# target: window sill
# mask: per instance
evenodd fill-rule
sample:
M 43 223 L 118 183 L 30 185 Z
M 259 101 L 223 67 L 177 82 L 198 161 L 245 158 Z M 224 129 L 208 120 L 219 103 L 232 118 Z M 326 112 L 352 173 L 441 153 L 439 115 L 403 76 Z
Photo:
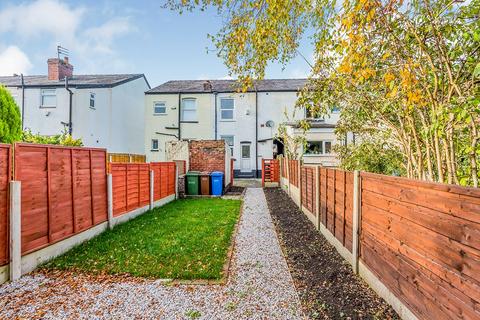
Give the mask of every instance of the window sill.
M 160 152 L 158 151 L 160 150 L 156 149 L 157 150 L 153 149 L 149 151 L 154 152 Z
M 92 110 L 96 110 L 96 108 L 94 107 L 88 107 Z
M 57 107 L 55 106 L 41 106 L 38 108 L 43 109 L 54 109 Z
M 182 120 L 182 121 L 179 122 L 183 123 L 199 123 L 199 121 L 187 121 Z
M 221 119 L 220 122 L 236 122 L 236 120 L 234 119 Z
M 154 113 L 153 116 L 165 116 L 168 114 L 166 113 Z

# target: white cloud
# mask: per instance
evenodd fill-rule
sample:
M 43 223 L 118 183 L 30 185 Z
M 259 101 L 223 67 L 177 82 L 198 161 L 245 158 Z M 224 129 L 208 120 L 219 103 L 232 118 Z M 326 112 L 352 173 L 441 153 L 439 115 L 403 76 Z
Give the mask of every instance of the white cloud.
M 50 56 L 44 57 L 44 60 L 55 55 L 54 47 L 61 45 L 69 49 L 72 57 L 71 61 L 75 68 L 81 72 L 97 73 L 102 72 L 117 72 L 119 67 L 124 70 L 123 66 L 128 66 L 115 51 L 115 43 L 119 38 L 137 30 L 128 17 L 117 16 L 92 25 L 87 19 L 91 16 L 93 9 L 88 9 L 82 6 L 73 6 L 58 0 L 38 0 L 31 2 L 18 3 L 7 7 L 0 12 L 0 35 L 9 33 L 15 41 L 21 41 L 28 43 L 31 47 L 40 48 L 37 53 L 49 48 Z M 38 41 L 45 42 L 39 46 Z M 4 73 L 1 69 L 0 73 Z
M 31 69 L 32 65 L 27 55 L 19 48 L 15 46 L 8 46 L 4 51 L 0 52 L 0 75 L 4 75 L 9 76 L 13 75 L 15 73 L 19 74 L 22 73 L 27 73 Z
M 130 19 L 125 17 L 121 17 L 119 18 L 115 18 L 97 27 L 93 27 L 88 29 L 84 32 L 84 36 L 92 43 L 90 47 L 100 53 L 113 53 L 111 48 L 113 43 L 117 38 L 137 30 L 130 22 Z
M 59 41 L 67 41 L 73 38 L 80 23 L 85 10 L 84 8 L 78 8 L 74 9 L 56 0 L 38 0 L 27 4 L 23 3 L 8 7 L 0 12 L 0 33 L 9 32 L 14 32 L 20 36 L 26 38 L 36 37 L 48 33 L 52 35 Z

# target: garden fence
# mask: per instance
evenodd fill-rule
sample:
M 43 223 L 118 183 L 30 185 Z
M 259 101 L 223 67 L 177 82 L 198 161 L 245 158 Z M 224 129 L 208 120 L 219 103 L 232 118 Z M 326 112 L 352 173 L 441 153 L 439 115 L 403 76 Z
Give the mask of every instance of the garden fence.
M 174 199 L 176 194 L 176 166 L 175 162 L 155 163 L 110 163 L 110 177 L 107 171 L 108 166 L 106 149 L 102 149 L 18 143 L 13 146 L 0 144 L 0 284 L 7 279 L 5 265 L 10 264 L 10 270 L 17 270 L 14 276 L 10 271 L 10 278 L 16 278 L 19 274 L 31 271 L 40 263 L 63 252 L 73 245 L 81 242 L 116 224 L 127 220 L 152 208 L 163 204 Z M 15 249 L 10 248 L 9 242 L 15 243 Z
M 67 148 L 55 146 L 24 144 L 15 144 L 14 180 L 22 182 L 21 204 L 22 218 L 22 255 L 33 251 L 83 231 L 107 220 L 106 177 L 106 152 L 102 149 L 76 148 Z
M 0 266 L 8 264 L 9 258 L 9 247 L 8 243 L 9 239 L 8 234 L 8 227 L 9 221 L 8 217 L 9 213 L 8 209 L 9 197 L 9 187 L 8 185 L 10 180 L 11 174 L 11 145 L 0 144 Z
M 436 319 L 480 319 L 480 289 L 480 189 L 455 186 L 361 172 L 351 172 L 315 166 L 300 166 L 300 191 L 292 187 L 295 177 L 292 160 L 282 160 L 280 164 L 291 168 L 282 168 L 282 186 L 294 200 L 300 198 L 298 204 L 306 215 L 337 249 L 343 257 L 352 263 L 354 269 L 384 298 L 391 304 L 403 318 Z M 289 172 L 290 182 L 285 175 Z

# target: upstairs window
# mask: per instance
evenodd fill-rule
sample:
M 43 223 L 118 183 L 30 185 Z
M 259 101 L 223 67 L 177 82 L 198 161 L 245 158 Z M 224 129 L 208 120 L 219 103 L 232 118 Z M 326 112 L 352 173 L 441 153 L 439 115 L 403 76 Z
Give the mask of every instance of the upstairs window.
M 51 108 L 55 108 L 57 103 L 56 93 L 56 89 L 42 89 L 41 92 L 41 107 Z
M 90 100 L 89 104 L 90 108 L 95 109 L 95 93 L 90 93 Z
M 154 105 L 154 114 L 157 115 L 166 114 L 166 106 L 165 102 L 155 102 Z
M 196 99 L 192 98 L 185 98 L 187 99 L 182 99 L 182 103 L 181 110 L 182 108 L 181 117 L 181 121 L 190 122 L 197 121 L 197 110 Z
M 159 149 L 159 144 L 158 139 L 152 139 L 151 148 L 152 151 L 158 151 Z
M 304 154 L 307 155 L 327 155 L 332 153 L 332 142 L 330 141 L 308 141 L 306 145 L 305 151 Z
M 224 98 L 220 100 L 221 116 L 221 120 L 233 120 L 234 118 L 234 99 L 230 98 Z

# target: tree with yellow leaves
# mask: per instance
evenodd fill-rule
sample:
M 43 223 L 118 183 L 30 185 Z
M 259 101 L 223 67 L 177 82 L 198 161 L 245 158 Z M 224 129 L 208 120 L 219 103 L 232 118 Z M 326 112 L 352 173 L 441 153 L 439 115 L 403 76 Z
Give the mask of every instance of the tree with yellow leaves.
M 308 84 L 302 92 L 297 104 L 315 113 L 327 116 L 335 106 L 341 108 L 341 116 L 337 131 L 338 136 L 352 131 L 358 137 L 356 146 L 345 146 L 338 149 L 344 167 L 349 169 L 386 170 L 412 178 L 479 187 L 480 143 L 480 0 L 470 2 L 443 0 L 405 2 L 401 0 L 344 0 L 340 6 L 333 0 L 184 0 L 180 2 L 170 0 L 167 6 L 181 11 L 215 6 L 227 22 L 212 39 L 232 75 L 238 76 L 246 88 L 256 79 L 263 77 L 268 64 L 275 61 L 285 64 L 298 53 L 299 40 L 306 35 L 311 37 L 315 47 L 315 59 Z M 402 159 L 398 168 L 375 164 L 375 157 L 385 162 L 396 154 Z

